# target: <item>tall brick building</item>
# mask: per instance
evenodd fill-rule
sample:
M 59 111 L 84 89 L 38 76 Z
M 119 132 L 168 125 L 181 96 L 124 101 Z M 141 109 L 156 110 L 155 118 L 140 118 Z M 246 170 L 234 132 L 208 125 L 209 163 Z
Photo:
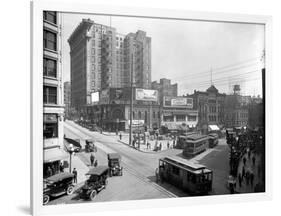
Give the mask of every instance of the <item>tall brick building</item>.
M 207 129 L 208 124 L 209 125 L 222 125 L 224 122 L 224 103 L 226 95 L 224 94 L 219 93 L 218 89 L 213 85 L 211 85 L 205 92 L 201 91 L 197 91 L 195 90 L 193 95 L 191 95 L 194 99 L 194 105 L 195 109 L 198 109 L 198 114 L 199 120 L 198 124 L 199 128 L 203 129 Z
M 71 104 L 78 110 L 86 106 L 91 104 L 91 93 L 111 88 L 121 88 L 130 86 L 130 78 L 133 64 L 133 82 L 136 87 L 146 88 L 150 88 L 151 82 L 151 38 L 146 36 L 145 31 L 139 31 L 125 35 L 116 32 L 114 27 L 99 24 L 89 19 L 84 19 L 76 28 L 71 35 L 68 40 L 70 46 L 71 68 Z

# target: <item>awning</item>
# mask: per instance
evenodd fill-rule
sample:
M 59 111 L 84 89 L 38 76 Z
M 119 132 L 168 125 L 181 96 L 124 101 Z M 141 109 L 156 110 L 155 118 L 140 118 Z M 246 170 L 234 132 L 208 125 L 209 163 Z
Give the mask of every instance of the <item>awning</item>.
M 210 125 L 208 126 L 209 130 L 213 131 L 217 131 L 220 130 L 218 126 L 216 125 Z
M 56 161 L 66 159 L 64 158 L 68 158 L 69 155 L 64 151 L 58 148 L 52 148 L 50 149 L 46 149 L 44 150 L 44 154 L 43 159 L 44 157 L 44 163 L 48 163 Z

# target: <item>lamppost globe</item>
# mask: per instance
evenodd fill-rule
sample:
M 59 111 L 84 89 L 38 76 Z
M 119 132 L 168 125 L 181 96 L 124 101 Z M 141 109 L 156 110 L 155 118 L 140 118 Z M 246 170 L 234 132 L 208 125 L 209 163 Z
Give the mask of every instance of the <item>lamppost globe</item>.
M 74 150 L 73 144 L 69 144 L 69 152 L 71 152 L 71 154 Z

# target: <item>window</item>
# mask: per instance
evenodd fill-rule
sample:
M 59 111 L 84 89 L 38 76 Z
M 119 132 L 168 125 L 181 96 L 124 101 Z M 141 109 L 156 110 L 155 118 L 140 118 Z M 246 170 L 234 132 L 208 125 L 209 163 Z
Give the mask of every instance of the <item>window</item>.
M 43 75 L 45 76 L 52 77 L 56 78 L 57 76 L 57 64 L 56 60 L 45 58 L 44 57 L 43 66 Z
M 188 121 L 196 121 L 196 116 L 190 115 L 188 117 Z
M 163 120 L 166 122 L 173 122 L 174 121 L 174 117 L 172 116 L 163 116 Z
M 50 49 L 56 51 L 57 49 L 57 35 L 55 33 L 45 30 L 44 29 L 43 40 L 44 44 L 44 48 Z
M 138 114 L 138 118 L 141 119 L 141 111 L 139 111 Z
M 145 111 L 145 123 L 149 122 L 148 121 L 148 118 L 147 111 Z
M 179 175 L 180 169 L 178 167 L 172 166 L 172 173 L 176 175 Z
M 54 138 L 58 137 L 58 119 L 56 114 L 44 114 L 44 120 L 43 129 L 43 133 L 44 139 L 49 138 Z
M 44 104 L 57 104 L 57 89 L 56 87 L 44 86 L 43 91 L 43 100 Z
M 176 121 L 185 121 L 185 115 L 176 115 Z
M 44 10 L 43 15 L 44 20 L 48 21 L 54 24 L 57 24 L 57 13 L 53 11 L 45 11 Z

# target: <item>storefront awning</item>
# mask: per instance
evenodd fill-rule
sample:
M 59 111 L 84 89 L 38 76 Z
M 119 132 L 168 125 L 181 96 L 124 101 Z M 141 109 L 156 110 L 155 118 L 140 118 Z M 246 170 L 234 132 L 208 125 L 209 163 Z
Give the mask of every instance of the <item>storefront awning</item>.
M 209 125 L 208 127 L 210 131 L 216 131 L 220 130 L 218 126 L 216 125 Z
M 44 163 L 48 163 L 60 160 L 66 159 L 68 156 L 68 154 L 64 151 L 62 149 L 56 148 L 53 148 L 49 149 L 45 149 L 44 152 Z

